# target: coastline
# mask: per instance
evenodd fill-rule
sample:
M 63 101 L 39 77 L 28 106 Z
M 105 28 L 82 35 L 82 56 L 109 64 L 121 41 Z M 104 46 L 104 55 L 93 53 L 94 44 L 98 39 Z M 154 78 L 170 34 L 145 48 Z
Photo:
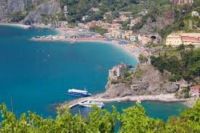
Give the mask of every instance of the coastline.
M 64 109 L 68 108 L 72 108 L 82 102 L 87 101 L 95 101 L 108 103 L 111 102 L 129 102 L 127 101 L 135 102 L 139 102 L 149 101 L 162 102 L 171 103 L 176 102 L 180 102 L 187 106 L 189 107 L 188 104 L 184 104 L 185 103 L 192 99 L 179 99 L 175 97 L 175 94 L 168 94 L 152 95 L 146 95 L 130 96 L 119 97 L 111 98 L 107 98 L 104 93 L 100 94 L 99 94 L 89 97 L 77 99 L 67 102 L 64 103 L 59 105 L 58 108 Z
M 139 57 L 141 54 L 148 57 L 150 54 L 151 56 L 151 52 L 146 49 L 143 45 L 139 45 L 135 42 L 128 41 L 127 44 L 119 44 L 124 40 L 109 39 L 105 37 L 104 36 L 94 32 L 90 32 L 88 29 L 84 29 L 76 27 L 75 28 L 63 27 L 57 27 L 59 28 L 54 28 L 52 29 L 56 31 L 57 34 L 55 35 L 46 36 L 34 37 L 30 40 L 37 41 L 48 41 L 46 42 L 52 41 L 56 41 L 67 42 L 73 44 L 73 43 L 90 42 L 96 42 L 104 44 L 110 44 L 115 47 L 118 48 L 132 57 L 139 63 Z M 34 24 L 33 27 L 40 28 L 52 28 L 50 25 L 38 24 Z M 82 35 L 86 35 L 86 37 L 82 37 Z M 80 35 L 81 33 L 81 37 L 76 37 Z
M 190 101 L 187 99 L 178 99 L 174 97 L 171 95 L 166 94 L 163 94 L 159 95 L 150 95 L 138 96 L 134 96 L 118 97 L 114 98 L 96 97 L 91 97 L 91 100 L 106 102 L 112 102 L 116 101 L 118 102 L 133 101 L 151 101 L 168 102 L 181 102 L 185 105 L 191 105 L 186 101 Z M 136 51 L 134 52 L 130 51 L 132 50 L 132 48 L 130 48 L 135 46 L 133 45 L 129 46 L 125 45 L 121 45 L 116 41 L 99 40 L 95 40 L 95 37 L 94 40 L 86 40 L 76 39 L 75 41 L 71 40 L 35 40 L 38 41 L 60 41 L 69 42 L 73 44 L 73 43 L 80 42 L 91 42 L 89 43 L 96 42 L 104 44 L 102 45 L 106 45 L 106 44 L 114 46 L 126 52 L 131 56 L 138 61 L 137 63 L 139 63 L 138 59 L 140 52 Z M 22 28 L 28 28 L 31 26 L 27 26 L 22 24 L 8 24 L 0 23 L 0 25 L 10 26 L 14 26 Z M 61 104 L 64 106 L 68 105 L 70 103 L 75 101 L 71 101 L 68 103 Z M 56 29 L 55 29 L 58 33 L 59 34 L 60 34 L 58 30 Z M 97 94 L 96 96 L 103 95 L 101 94 Z M 44 27 L 39 27 L 42 28 L 46 28 Z M 139 46 L 138 48 L 140 48 Z
M 0 26 L 8 26 L 17 27 L 25 29 L 28 29 L 32 27 L 30 25 L 26 25 L 18 23 L 0 23 Z
M 179 99 L 175 97 L 175 94 L 168 94 L 152 95 L 148 95 L 128 96 L 122 97 L 108 98 L 104 98 L 104 92 L 88 98 L 82 98 L 74 100 L 60 104 L 61 109 L 62 108 L 65 107 L 70 107 L 74 105 L 74 101 L 77 105 L 77 101 L 78 102 L 89 100 L 91 100 L 103 102 L 109 103 L 107 102 L 125 102 L 130 101 L 135 102 L 140 101 L 138 102 L 145 101 L 149 101 L 168 102 L 168 103 L 175 102 L 180 102 L 184 105 L 188 107 L 190 107 L 192 106 L 189 101 L 193 101 L 190 99 Z M 132 57 L 137 61 L 137 65 L 139 62 L 140 64 L 139 59 L 140 54 L 144 54 L 144 52 L 146 52 L 142 47 L 135 45 L 127 44 L 129 45 L 120 45 L 119 42 L 120 41 L 114 40 L 109 41 L 105 39 L 107 38 L 77 38 L 79 39 L 59 38 L 62 36 L 67 33 L 66 32 L 61 30 L 63 29 L 55 28 L 57 34 L 58 35 L 51 38 L 32 38 L 33 41 L 45 41 L 49 42 L 53 41 L 58 42 L 67 42 L 72 44 L 73 46 L 73 43 L 78 43 L 87 42 L 89 43 L 96 42 L 100 43 L 104 45 L 111 45 L 125 52 Z
M 114 47 L 119 49 L 126 53 L 135 59 L 136 59 L 137 63 L 139 63 L 139 58 L 138 60 L 140 53 L 135 52 L 131 52 L 131 49 L 125 46 L 120 45 L 117 41 L 113 41 L 99 40 L 78 40 L 74 41 L 65 41 L 63 42 L 68 42 L 73 44 L 74 43 L 84 43 L 82 42 L 89 43 L 97 43 L 95 42 L 100 43 L 102 43 L 100 44 L 107 45 L 105 44 L 110 45 L 114 46 Z
M 108 41 L 104 38 L 102 39 L 88 38 L 87 40 L 85 39 L 53 39 L 41 38 L 37 39 L 39 38 L 33 38 L 30 40 L 35 41 L 52 42 L 50 41 L 59 42 L 67 42 L 73 45 L 75 43 L 85 43 L 83 42 L 88 43 L 86 42 L 91 43 L 96 43 L 94 42 L 100 43 L 104 45 L 111 45 L 121 50 L 129 55 L 134 58 L 137 62 L 138 64 L 139 62 L 139 56 L 144 50 L 138 46 L 137 46 L 130 44 L 124 45 L 120 45 L 118 41 Z M 58 32 L 58 36 L 60 34 L 59 31 L 55 30 Z

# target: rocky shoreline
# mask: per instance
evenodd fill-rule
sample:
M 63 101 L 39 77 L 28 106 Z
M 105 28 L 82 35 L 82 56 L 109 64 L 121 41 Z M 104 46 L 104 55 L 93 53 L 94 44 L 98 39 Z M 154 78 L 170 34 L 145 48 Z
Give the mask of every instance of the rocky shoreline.
M 110 71 L 114 71 L 109 73 L 109 79 L 106 86 L 106 94 L 110 97 L 114 97 L 118 96 L 122 97 L 123 96 L 127 96 L 132 95 L 130 96 L 141 95 L 151 95 L 168 94 L 177 92 L 178 88 L 178 86 L 173 82 L 168 81 L 168 75 L 166 74 L 162 74 L 152 66 L 148 64 L 139 64 L 136 69 L 130 70 L 121 70 L 120 74 L 116 77 L 113 73 L 116 71 L 120 71 L 117 67 Z

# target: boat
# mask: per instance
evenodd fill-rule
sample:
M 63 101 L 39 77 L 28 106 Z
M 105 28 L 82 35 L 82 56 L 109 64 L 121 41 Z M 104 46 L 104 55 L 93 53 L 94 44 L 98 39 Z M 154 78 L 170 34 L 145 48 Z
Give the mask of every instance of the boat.
M 85 107 L 92 108 L 90 107 L 97 106 L 99 108 L 103 108 L 104 107 L 104 103 L 102 102 L 92 101 L 86 100 L 88 101 L 80 102 L 78 105 Z
M 69 89 L 68 92 L 69 95 L 78 96 L 84 97 L 91 96 L 91 92 L 90 94 L 87 90 L 73 89 Z

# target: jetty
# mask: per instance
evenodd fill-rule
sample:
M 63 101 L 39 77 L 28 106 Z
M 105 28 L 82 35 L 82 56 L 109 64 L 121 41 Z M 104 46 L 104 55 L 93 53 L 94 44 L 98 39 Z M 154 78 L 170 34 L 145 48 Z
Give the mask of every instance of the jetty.
M 93 101 L 104 102 L 99 99 L 105 94 L 97 94 L 99 95 L 95 95 L 90 97 L 85 97 L 73 100 L 69 102 L 66 102 L 60 105 L 62 106 L 59 107 L 64 108 L 72 108 L 76 106 L 85 101 Z
M 90 101 L 105 102 L 120 102 L 129 101 L 136 102 L 141 101 L 139 102 L 148 101 L 152 101 L 169 102 L 185 102 L 189 99 L 180 99 L 176 98 L 174 93 L 170 94 L 151 95 L 144 95 L 132 96 L 116 97 L 113 98 L 107 97 L 108 96 L 104 93 L 100 94 L 94 96 L 82 98 L 70 101 L 71 102 L 66 102 L 60 105 L 59 108 L 64 108 L 62 109 L 68 108 L 72 108 L 78 105 L 82 102 L 86 101 Z

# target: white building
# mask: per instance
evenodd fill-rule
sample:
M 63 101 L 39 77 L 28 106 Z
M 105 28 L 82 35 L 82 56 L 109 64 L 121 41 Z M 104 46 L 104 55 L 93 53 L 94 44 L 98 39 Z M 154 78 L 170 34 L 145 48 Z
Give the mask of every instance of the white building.
M 68 9 L 67 5 L 65 5 L 63 10 L 65 11 L 63 12 L 66 18 L 67 18 L 68 13 Z
M 199 12 L 195 11 L 192 11 L 191 15 L 193 16 L 191 17 L 199 17 Z
M 114 67 L 110 70 L 109 71 L 109 79 L 113 81 L 114 79 L 114 81 L 119 79 L 119 78 L 124 76 L 126 69 L 127 71 L 128 66 L 124 64 L 120 64 L 120 65 Z
M 180 44 L 187 45 L 191 45 L 198 46 L 199 48 L 200 44 L 200 33 L 173 33 L 169 35 L 168 35 L 166 39 L 166 45 L 177 46 L 182 45 Z
M 138 41 L 138 37 L 135 35 L 131 35 L 130 37 L 130 41 L 133 42 L 137 42 Z

